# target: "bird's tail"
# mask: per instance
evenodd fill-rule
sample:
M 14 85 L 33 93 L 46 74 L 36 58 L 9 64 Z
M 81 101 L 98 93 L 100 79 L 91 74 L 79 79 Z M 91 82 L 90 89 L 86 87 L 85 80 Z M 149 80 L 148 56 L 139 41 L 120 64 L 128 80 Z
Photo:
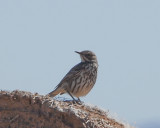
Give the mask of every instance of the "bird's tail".
M 54 91 L 50 92 L 47 96 L 51 97 L 55 97 L 55 96 L 64 92 L 65 91 L 61 88 L 56 88 Z

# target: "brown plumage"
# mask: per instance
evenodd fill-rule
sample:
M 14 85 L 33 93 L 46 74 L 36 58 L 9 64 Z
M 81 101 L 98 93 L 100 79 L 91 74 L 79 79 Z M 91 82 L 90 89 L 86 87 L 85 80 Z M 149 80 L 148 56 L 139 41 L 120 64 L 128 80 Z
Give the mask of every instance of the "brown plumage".
M 75 51 L 80 55 L 81 59 L 81 62 L 73 67 L 66 75 L 56 87 L 54 91 L 50 92 L 48 95 L 51 97 L 53 97 L 59 94 L 61 94 L 68 93 L 73 99 L 75 102 L 75 98 L 73 97 L 77 97 L 79 101 L 80 101 L 79 97 L 87 95 L 93 87 L 96 81 L 97 75 L 98 64 L 96 56 L 93 52 L 87 50 L 85 51 L 79 52 Z

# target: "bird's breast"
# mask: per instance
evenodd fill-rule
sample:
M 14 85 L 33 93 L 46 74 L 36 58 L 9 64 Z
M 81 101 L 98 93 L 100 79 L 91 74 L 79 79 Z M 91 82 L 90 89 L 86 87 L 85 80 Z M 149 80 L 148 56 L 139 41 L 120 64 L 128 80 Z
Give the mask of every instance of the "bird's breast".
M 79 97 L 87 95 L 93 87 L 96 81 L 97 75 L 97 68 L 92 64 L 88 64 L 90 65 L 86 65 L 84 70 L 80 73 L 79 78 L 78 76 L 72 84 L 72 89 L 71 91 L 74 96 Z

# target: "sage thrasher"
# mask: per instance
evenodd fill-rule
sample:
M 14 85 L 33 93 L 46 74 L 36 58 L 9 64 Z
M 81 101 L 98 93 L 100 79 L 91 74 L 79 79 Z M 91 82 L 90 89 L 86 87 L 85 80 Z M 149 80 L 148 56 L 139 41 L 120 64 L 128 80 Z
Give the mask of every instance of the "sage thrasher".
M 79 102 L 81 102 L 79 98 L 79 97 L 87 95 L 93 87 L 96 81 L 97 75 L 98 64 L 96 56 L 92 51 L 85 50 L 85 51 L 80 52 L 74 51 L 79 54 L 81 58 L 81 62 L 73 67 L 66 75 L 56 87 L 55 90 L 49 93 L 48 96 L 53 97 L 59 94 L 62 94 L 67 93 L 72 97 L 74 102 L 77 102 L 74 97 L 77 97 Z

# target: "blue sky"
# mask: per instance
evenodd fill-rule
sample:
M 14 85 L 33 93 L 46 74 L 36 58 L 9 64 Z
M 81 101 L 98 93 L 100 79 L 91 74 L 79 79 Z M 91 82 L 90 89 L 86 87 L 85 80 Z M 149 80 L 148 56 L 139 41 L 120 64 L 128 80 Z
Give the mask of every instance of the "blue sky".
M 158 102 L 160 97 L 160 35 L 160 1 L 156 0 L 136 0 L 132 1 L 124 0 L 83 0 L 79 1 L 71 0 L 33 0 L 22 1 L 18 0 L 7 0 L 3 1 L 1 0 L 0 3 L 0 64 L 0 89 L 7 90 L 13 90 L 17 89 L 45 94 L 53 90 L 67 72 L 76 64 L 80 62 L 80 57 L 73 51 L 91 50 L 95 52 L 98 58 L 99 65 L 98 78 L 95 86 L 91 92 L 85 97 L 80 99 L 85 102 L 93 104 L 117 114 L 120 118 L 132 123 L 138 124 L 144 122 L 160 119 L 160 102 Z

